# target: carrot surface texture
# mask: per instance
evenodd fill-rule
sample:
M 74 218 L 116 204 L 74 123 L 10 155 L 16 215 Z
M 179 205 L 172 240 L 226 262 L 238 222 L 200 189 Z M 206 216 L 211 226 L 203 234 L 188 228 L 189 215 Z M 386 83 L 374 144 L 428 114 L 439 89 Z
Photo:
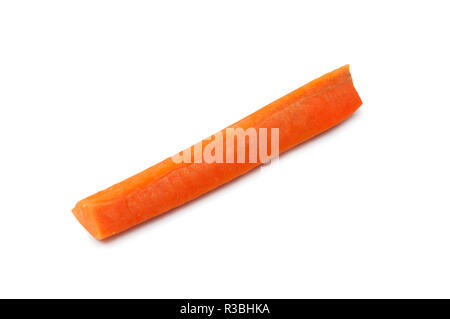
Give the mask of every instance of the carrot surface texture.
M 349 117 L 363 103 L 353 85 L 348 64 L 307 84 L 262 108 L 225 129 L 187 149 L 183 152 L 167 159 L 107 189 L 90 196 L 78 202 L 73 210 L 73 214 L 92 236 L 100 240 L 116 234 L 185 203 L 245 173 L 279 154 L 332 127 Z M 231 129 L 245 134 L 227 135 Z M 254 139 L 255 135 L 251 130 L 255 130 L 259 137 L 259 141 Z M 267 136 L 267 145 L 260 143 L 266 140 L 260 136 Z M 218 146 L 225 145 L 222 152 Z

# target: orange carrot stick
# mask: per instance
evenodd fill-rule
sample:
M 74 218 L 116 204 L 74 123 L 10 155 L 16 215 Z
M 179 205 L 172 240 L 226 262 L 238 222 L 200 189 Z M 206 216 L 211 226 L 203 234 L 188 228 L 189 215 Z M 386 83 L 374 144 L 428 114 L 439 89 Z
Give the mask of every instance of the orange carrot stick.
M 221 141 L 226 144 L 223 154 L 218 148 L 209 147 L 214 140 L 206 139 L 182 154 L 176 157 L 169 158 L 107 189 L 97 193 L 78 202 L 73 211 L 76 218 L 94 237 L 100 240 L 115 234 L 185 203 L 247 172 L 264 162 L 265 158 L 259 154 L 256 159 L 252 157 L 251 138 L 247 137 L 244 142 L 245 161 L 239 153 L 239 141 L 233 137 L 232 142 L 228 145 L 226 138 Z M 255 130 L 278 128 L 278 148 L 281 153 L 330 128 L 347 118 L 362 104 L 361 100 L 353 85 L 348 64 L 315 80 L 264 107 L 229 127 Z M 205 156 L 206 150 L 215 157 L 215 162 Z M 226 137 L 225 129 L 216 135 Z M 270 139 L 268 149 L 277 141 Z M 258 142 L 257 153 L 261 151 L 261 146 Z M 229 146 L 237 147 L 237 151 L 229 148 Z M 200 145 L 203 152 L 198 152 Z

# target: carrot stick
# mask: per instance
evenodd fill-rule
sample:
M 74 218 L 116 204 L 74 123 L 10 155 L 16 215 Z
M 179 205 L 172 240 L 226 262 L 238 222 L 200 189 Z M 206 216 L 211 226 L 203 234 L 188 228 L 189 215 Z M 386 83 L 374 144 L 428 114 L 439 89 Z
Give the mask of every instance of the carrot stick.
M 277 128 L 278 137 L 272 130 L 266 148 L 257 143 L 257 156 L 255 160 L 250 133 L 244 140 L 244 151 L 239 155 L 239 140 L 233 136 L 229 145 L 226 137 L 226 128 L 214 136 L 218 139 L 209 138 L 193 146 L 177 156 L 166 159 L 138 174 L 78 202 L 72 212 L 80 223 L 96 238 L 100 240 L 123 231 L 131 227 L 185 203 L 251 170 L 276 154 L 274 151 L 266 157 L 258 153 L 263 149 L 270 150 L 276 143 L 281 153 L 330 128 L 347 118 L 362 104 L 361 100 L 353 85 L 348 64 L 317 79 L 273 102 L 227 128 L 255 129 L 260 131 Z M 218 147 L 222 138 L 225 150 L 221 153 Z M 242 153 L 246 154 L 243 162 Z M 211 162 L 211 155 L 216 160 Z

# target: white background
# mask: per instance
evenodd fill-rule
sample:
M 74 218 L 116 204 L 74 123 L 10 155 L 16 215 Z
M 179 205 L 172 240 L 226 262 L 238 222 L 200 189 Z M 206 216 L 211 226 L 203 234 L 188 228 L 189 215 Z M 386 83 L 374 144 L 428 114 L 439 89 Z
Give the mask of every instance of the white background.
M 2 1 L 0 5 L 0 297 L 87 297 L 208 298 L 423 297 L 450 297 L 449 119 L 450 115 L 449 9 L 446 1 L 352 1 L 270 1 L 89 1 Z M 365 104 L 346 122 L 281 157 L 280 162 L 253 172 L 197 200 L 102 243 L 93 239 L 80 225 L 70 212 L 77 201 L 152 165 L 232 123 L 311 80 L 349 62 L 355 85 Z

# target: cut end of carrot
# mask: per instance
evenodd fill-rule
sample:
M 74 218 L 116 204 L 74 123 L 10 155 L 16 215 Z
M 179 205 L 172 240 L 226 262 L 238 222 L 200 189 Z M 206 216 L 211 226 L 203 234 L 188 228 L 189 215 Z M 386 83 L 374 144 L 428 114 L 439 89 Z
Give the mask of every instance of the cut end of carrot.
M 106 237 L 102 235 L 99 229 L 98 225 L 93 216 L 91 211 L 85 201 L 79 201 L 76 205 L 72 210 L 72 212 L 81 225 L 94 237 L 99 240 L 101 240 Z

